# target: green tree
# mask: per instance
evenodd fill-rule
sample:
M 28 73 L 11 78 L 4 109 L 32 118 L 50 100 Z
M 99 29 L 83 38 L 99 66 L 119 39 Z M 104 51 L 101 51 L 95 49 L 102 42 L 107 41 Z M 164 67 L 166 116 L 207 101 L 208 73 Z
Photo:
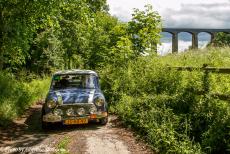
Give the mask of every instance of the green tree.
M 217 34 L 214 39 L 212 43 L 211 41 L 211 45 L 220 47 L 223 46 L 230 46 L 230 34 L 224 33 L 217 33 Z
M 46 74 L 50 74 L 53 70 L 55 68 L 60 68 L 58 69 L 64 68 L 64 58 L 63 60 L 64 52 L 63 45 L 61 40 L 59 40 L 58 36 L 60 32 L 59 30 L 55 30 L 54 28 L 50 28 L 38 34 L 36 38 L 34 40 L 32 46 L 31 44 L 30 55 L 28 59 L 27 57 L 26 66 L 27 70 L 28 70 L 37 74 L 41 74 L 41 76 L 44 72 Z
M 96 11 L 101 12 L 103 11 L 108 12 L 109 8 L 109 6 L 107 4 L 107 0 L 88 0 L 86 1 L 89 6 L 89 8 L 94 12 L 98 12 Z
M 129 23 L 128 21 L 128 31 L 131 37 L 131 39 L 133 43 L 133 49 L 135 50 L 136 54 L 139 54 L 145 52 L 156 51 L 157 46 L 157 42 L 158 44 L 160 40 L 160 34 L 162 26 L 161 23 L 161 19 L 158 13 L 154 11 L 151 5 L 146 5 L 145 7 L 145 11 L 141 11 L 138 9 L 134 9 L 134 13 L 132 15 L 132 19 Z
M 83 65 L 80 63 L 85 63 L 84 60 L 89 51 L 90 28 L 93 21 L 92 18 L 92 14 L 93 14 L 90 9 L 85 0 L 69 0 L 68 2 L 61 6 L 60 10 L 61 14 L 60 12 L 59 22 L 61 30 L 60 37 L 61 40 L 63 45 L 63 49 L 65 50 L 64 54 L 64 58 L 65 68 L 68 69 L 75 68 Z
M 90 51 L 88 54 L 88 59 L 86 63 L 87 64 L 89 68 L 91 68 L 95 69 L 95 68 L 104 66 L 108 61 L 111 57 L 109 57 L 111 50 L 112 46 L 117 44 L 115 43 L 117 42 L 112 42 L 112 36 L 110 35 L 114 28 L 115 27 L 120 24 L 119 23 L 118 20 L 107 13 L 103 12 L 97 12 L 94 17 L 94 22 L 92 26 L 91 27 L 91 36 L 89 40 L 90 42 Z
M 111 62 L 109 62 L 117 66 L 123 66 L 127 64 L 127 60 L 128 61 L 132 59 L 136 57 L 135 56 L 133 49 L 132 51 L 132 44 L 131 40 L 127 37 L 123 36 L 123 38 L 122 36 L 118 42 L 117 40 L 117 44 L 113 47 L 111 51 L 112 51 L 110 55 L 112 55 L 109 57 L 113 57 L 109 60 L 111 60 Z
M 2 69 L 17 70 L 21 65 L 25 64 L 25 60 L 29 55 L 29 51 L 31 43 L 37 31 L 38 30 L 48 26 L 52 24 L 50 16 L 51 17 L 56 14 L 56 10 L 60 3 L 60 0 L 48 0 L 50 1 L 44 0 L 37 1 L 25 0 L 0 0 L 0 36 L 1 34 L 0 41 L 0 70 Z

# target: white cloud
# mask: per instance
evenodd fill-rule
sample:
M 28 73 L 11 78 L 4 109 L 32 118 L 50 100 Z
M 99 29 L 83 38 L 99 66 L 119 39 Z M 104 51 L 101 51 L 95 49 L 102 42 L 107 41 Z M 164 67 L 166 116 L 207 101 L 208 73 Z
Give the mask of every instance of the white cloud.
M 159 12 L 164 22 L 164 26 L 171 27 L 177 27 L 210 28 L 226 28 L 230 27 L 230 0 L 192 0 L 194 1 L 188 0 L 132 0 L 108 0 L 108 4 L 110 5 L 110 14 L 117 16 L 120 20 L 124 21 L 128 21 L 131 19 L 131 15 L 134 8 L 138 8 L 142 10 L 146 4 L 152 4 L 155 10 Z
M 125 21 L 129 21 L 132 17 L 132 13 L 134 8 L 144 9 L 144 6 L 147 4 L 152 4 L 151 0 L 107 0 L 108 3 L 110 7 L 110 12 L 112 15 L 117 16 L 120 20 Z
M 122 21 L 128 22 L 131 18 L 130 12 L 127 10 L 121 7 L 113 7 L 111 11 L 113 12 L 112 16 L 113 15 L 117 17 Z
M 198 4 L 182 4 L 180 9 L 179 10 L 169 9 L 168 10 L 163 12 L 162 14 L 164 22 L 164 26 L 167 27 L 180 27 L 187 28 L 185 27 L 194 28 L 229 28 L 230 26 L 230 22 L 229 24 L 230 18 L 230 2 L 226 3 L 222 3 Z

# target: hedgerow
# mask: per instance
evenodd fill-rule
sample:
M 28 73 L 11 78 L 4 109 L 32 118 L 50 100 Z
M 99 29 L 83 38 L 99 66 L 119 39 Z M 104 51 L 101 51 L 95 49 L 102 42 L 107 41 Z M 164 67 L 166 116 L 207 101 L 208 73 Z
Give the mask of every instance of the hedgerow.
M 229 75 L 217 74 L 211 74 L 207 80 L 210 90 L 211 91 L 201 95 L 196 94 L 200 91 L 204 90 L 204 73 L 201 71 L 178 71 L 174 69 L 170 69 L 170 66 L 190 66 L 203 67 L 203 64 L 215 67 L 223 67 L 230 66 L 229 53 L 229 48 L 211 48 L 207 50 L 191 51 L 185 53 L 161 57 L 157 56 L 140 57 L 133 60 L 123 62 L 122 64 L 110 65 L 106 66 L 101 72 L 102 86 L 105 91 L 106 96 L 111 107 L 124 123 L 126 125 L 132 128 L 150 144 L 155 151 L 162 153 L 228 153 L 230 149 L 230 105 L 228 101 L 223 101 L 212 97 L 211 93 L 216 92 L 228 93 L 230 88 L 228 86 L 230 82 Z

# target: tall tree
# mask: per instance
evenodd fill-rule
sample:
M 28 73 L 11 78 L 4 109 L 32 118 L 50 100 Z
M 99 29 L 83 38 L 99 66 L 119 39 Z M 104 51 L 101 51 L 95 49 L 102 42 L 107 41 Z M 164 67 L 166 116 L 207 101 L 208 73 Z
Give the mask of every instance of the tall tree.
M 65 51 L 64 57 L 65 61 L 65 68 L 69 69 L 75 67 L 82 66 L 77 62 L 82 62 L 89 49 L 90 29 L 91 25 L 93 21 L 93 17 L 92 19 L 93 14 L 90 9 L 85 0 L 68 0 L 68 2 L 61 6 L 60 11 L 61 12 L 59 21 L 60 25 L 61 31 L 60 39 L 62 40 L 63 47 Z
M 230 34 L 224 33 L 217 33 L 217 34 L 214 39 L 212 43 L 211 41 L 211 45 L 220 47 L 223 46 L 230 46 Z
M 157 42 L 158 44 L 160 40 L 160 34 L 162 26 L 161 23 L 161 18 L 157 12 L 153 11 L 153 9 L 151 5 L 146 5 L 144 11 L 140 11 L 139 9 L 134 9 L 134 13 L 132 15 L 132 19 L 129 23 L 128 21 L 128 31 L 131 36 L 131 39 L 133 44 L 133 48 L 136 52 L 138 54 L 145 52 L 154 51 L 156 51 L 157 46 Z
M 11 67 L 12 68 L 16 68 L 21 65 L 25 63 L 25 59 L 29 56 L 28 51 L 29 51 L 31 42 L 33 41 L 34 35 L 38 29 L 47 26 L 49 23 L 49 17 L 55 14 L 56 9 L 59 5 L 60 1 L 58 0 L 48 0 L 50 1 L 44 0 L 37 1 L 27 0 L 0 0 L 0 14 L 1 18 L 0 33 L 1 37 L 0 38 L 0 69 L 4 67 L 7 68 Z

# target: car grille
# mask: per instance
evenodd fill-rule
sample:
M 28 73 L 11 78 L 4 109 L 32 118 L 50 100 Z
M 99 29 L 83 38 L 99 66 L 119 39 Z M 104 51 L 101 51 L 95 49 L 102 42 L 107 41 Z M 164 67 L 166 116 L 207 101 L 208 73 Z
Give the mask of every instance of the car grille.
M 92 107 L 94 107 L 94 104 L 76 104 L 72 105 L 66 105 L 58 106 L 57 109 L 61 109 L 63 112 L 63 117 L 69 117 L 66 113 L 68 109 L 73 109 L 73 110 L 75 114 L 74 116 L 79 116 L 77 113 L 78 109 L 83 108 L 85 110 L 85 114 L 83 115 L 89 115 L 90 113 L 89 114 L 89 109 Z

